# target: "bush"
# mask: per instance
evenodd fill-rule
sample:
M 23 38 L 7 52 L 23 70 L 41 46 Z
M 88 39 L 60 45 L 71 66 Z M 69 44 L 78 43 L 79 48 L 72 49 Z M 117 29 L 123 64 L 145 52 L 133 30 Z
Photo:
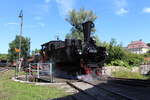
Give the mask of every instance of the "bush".
M 104 43 L 105 48 L 106 47 L 108 54 L 108 56 L 106 60 L 106 65 L 122 66 L 128 67 L 129 66 L 139 66 L 144 60 L 144 59 L 143 55 L 135 54 L 131 53 L 124 48 L 119 44 L 118 45 L 115 39 L 112 39 L 110 43 L 106 45 L 106 43 Z
M 126 58 L 125 61 L 128 62 L 129 65 L 132 66 L 139 66 L 144 60 L 143 56 L 138 54 L 135 54 L 127 52 L 126 54 Z
M 110 65 L 115 66 L 120 66 L 129 67 L 128 63 L 121 60 L 114 60 L 116 61 L 111 61 Z
M 150 53 L 146 53 L 142 55 L 145 57 L 150 57 Z

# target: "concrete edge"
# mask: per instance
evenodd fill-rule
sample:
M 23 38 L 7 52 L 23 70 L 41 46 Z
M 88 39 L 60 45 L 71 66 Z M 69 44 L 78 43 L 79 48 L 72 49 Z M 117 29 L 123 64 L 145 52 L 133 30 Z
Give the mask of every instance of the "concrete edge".
M 43 86 L 44 85 L 56 85 L 67 84 L 65 82 L 63 83 L 47 83 L 39 82 L 41 83 L 37 82 L 34 82 L 24 81 L 16 79 L 16 77 L 13 77 L 10 79 L 16 82 L 24 83 L 37 85 Z

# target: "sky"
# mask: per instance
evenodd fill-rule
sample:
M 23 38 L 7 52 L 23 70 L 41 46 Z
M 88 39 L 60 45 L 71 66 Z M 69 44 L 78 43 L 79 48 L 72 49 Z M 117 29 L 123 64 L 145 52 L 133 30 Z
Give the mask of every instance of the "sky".
M 20 20 L 18 17 L 19 13 L 22 8 L 24 16 L 23 29 L 23 36 L 28 37 L 31 39 L 31 51 L 35 49 L 36 48 L 40 49 L 42 44 L 51 40 L 55 40 L 58 35 L 60 39 L 64 40 L 66 33 L 70 33 L 71 25 L 64 19 L 68 16 L 68 12 L 73 9 L 79 10 L 81 8 L 85 8 L 85 10 L 92 10 L 98 17 L 96 21 L 94 22 L 97 31 L 95 32 L 99 37 L 101 41 L 105 41 L 108 42 L 113 38 L 114 38 L 120 43 L 124 46 L 125 46 L 132 41 L 142 39 L 144 42 L 149 43 L 150 41 L 150 0 L 1 0 L 0 3 L 0 53 L 8 53 L 9 43 L 14 40 L 16 35 L 19 35 L 20 29 Z

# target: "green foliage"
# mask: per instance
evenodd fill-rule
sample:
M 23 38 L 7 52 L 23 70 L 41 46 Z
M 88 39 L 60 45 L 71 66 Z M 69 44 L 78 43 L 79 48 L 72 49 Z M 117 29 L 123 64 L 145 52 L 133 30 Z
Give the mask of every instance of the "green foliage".
M 122 66 L 128 67 L 129 66 L 137 66 L 141 64 L 144 60 L 143 61 L 143 56 L 141 55 L 131 53 L 124 48 L 123 48 L 121 44 L 117 44 L 117 41 L 114 39 L 112 39 L 109 44 L 107 43 L 103 43 L 103 47 L 104 45 L 107 49 L 108 55 L 106 62 L 107 65 Z
M 66 37 L 68 39 L 78 39 L 83 40 L 84 38 L 83 33 L 75 30 L 72 30 L 71 34 L 67 34 Z
M 129 67 L 129 64 L 127 62 L 120 60 L 114 60 L 116 61 L 111 61 L 109 65 L 112 66 L 110 65 L 116 66 L 120 66 Z
M 36 49 L 31 52 L 32 57 L 34 54 L 35 56 L 35 54 L 40 52 L 40 50 L 36 48 Z
M 8 54 L 0 54 L 0 60 L 7 60 L 8 58 Z
M 107 50 L 108 54 L 108 56 L 107 63 L 111 63 L 111 61 L 120 60 L 125 59 L 123 58 L 124 56 L 122 55 L 125 55 L 124 49 L 120 46 L 122 45 L 118 45 L 116 40 L 114 39 L 112 39 L 108 45 L 106 45 Z
M 102 44 L 97 34 L 92 37 L 95 39 L 96 43 L 97 46 L 101 46 Z
M 68 21 L 72 26 L 71 30 L 71 34 L 67 34 L 66 37 L 67 38 L 74 38 L 83 40 L 84 36 L 83 38 L 83 31 L 82 33 L 83 30 L 81 24 L 87 21 L 91 21 L 94 22 L 96 20 L 97 16 L 91 11 L 84 10 L 84 8 L 81 8 L 80 11 L 77 11 L 74 9 L 70 11 L 68 17 L 67 16 L 66 21 Z M 92 32 L 95 32 L 96 29 L 94 28 L 93 27 Z M 75 27 L 78 26 L 78 29 Z
M 143 53 L 143 57 L 150 57 L 150 53 L 145 53 L 144 55 Z
M 126 61 L 127 61 L 129 65 L 134 66 L 139 66 L 144 60 L 143 56 L 138 54 L 134 54 L 129 52 L 126 52 L 125 58 L 127 58 L 123 60 Z
M 124 71 L 126 70 L 120 70 L 122 71 L 117 71 L 112 73 L 113 76 L 119 78 L 124 78 L 137 79 L 148 79 L 149 77 L 144 76 L 139 73 L 140 72 L 136 72 L 126 71 L 128 70 Z
M 14 40 L 10 43 L 9 42 L 9 46 L 8 55 L 9 61 L 13 61 L 17 59 L 18 59 L 18 55 L 20 55 L 15 51 L 15 47 L 16 48 L 20 49 L 19 48 L 20 36 L 17 35 Z M 21 39 L 22 40 L 21 45 L 21 57 L 26 58 L 30 55 L 30 39 L 22 36 Z

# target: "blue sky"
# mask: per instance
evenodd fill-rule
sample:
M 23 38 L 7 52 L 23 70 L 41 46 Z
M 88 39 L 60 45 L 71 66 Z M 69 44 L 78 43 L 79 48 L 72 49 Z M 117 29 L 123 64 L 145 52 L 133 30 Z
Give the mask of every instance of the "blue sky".
M 127 44 L 133 40 L 137 40 L 141 39 L 145 42 L 150 42 L 150 0 L 1 0 L 0 3 L 0 39 L 0 53 L 7 53 L 8 49 L 8 45 L 13 39 L 14 41 L 15 36 L 19 34 L 19 30 L 20 28 L 19 24 L 20 20 L 18 17 L 18 15 L 21 9 L 23 9 L 24 17 L 23 36 L 25 36 L 31 38 L 31 50 L 34 50 L 36 48 L 40 49 L 40 45 L 45 42 L 55 39 L 56 39 L 57 34 L 60 38 L 60 39 L 64 39 L 65 35 L 70 32 L 71 25 L 67 22 L 65 20 L 68 11 L 74 8 L 78 10 L 81 8 L 85 8 L 87 10 L 93 10 L 93 11 L 98 17 L 98 18 L 95 22 L 97 31 L 95 32 L 99 37 L 101 41 L 106 41 L 108 42 L 113 38 L 117 39 L 118 42 L 124 44 L 122 45 L 127 46 Z

